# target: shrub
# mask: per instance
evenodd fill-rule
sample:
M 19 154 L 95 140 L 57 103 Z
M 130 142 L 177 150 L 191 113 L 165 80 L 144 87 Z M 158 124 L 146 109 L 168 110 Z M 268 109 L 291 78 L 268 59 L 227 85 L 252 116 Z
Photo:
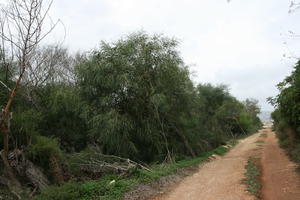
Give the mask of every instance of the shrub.
M 34 139 L 33 143 L 28 149 L 28 154 L 30 158 L 44 168 L 48 169 L 49 167 L 49 159 L 51 156 L 55 156 L 57 158 L 62 158 L 63 153 L 60 148 L 59 145 L 59 143 L 54 139 L 42 136 L 36 136 Z
M 290 152 L 289 154 L 291 155 L 291 159 L 296 162 L 299 162 L 300 164 L 300 144 L 297 144 Z

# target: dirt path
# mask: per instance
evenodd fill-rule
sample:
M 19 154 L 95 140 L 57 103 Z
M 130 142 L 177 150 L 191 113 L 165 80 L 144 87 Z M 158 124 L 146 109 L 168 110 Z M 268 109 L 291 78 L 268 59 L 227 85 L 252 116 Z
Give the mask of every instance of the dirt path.
M 265 143 L 262 155 L 262 162 L 263 176 L 262 178 L 263 188 L 262 192 L 264 200 L 300 200 L 300 181 L 299 183 L 300 178 L 295 171 L 296 165 L 290 161 L 282 149 L 279 147 L 277 139 L 274 133 L 269 132 Z
M 287 157 L 279 147 L 274 134 L 268 129 L 263 129 L 260 132 L 240 141 L 240 143 L 227 154 L 213 161 L 206 163 L 199 167 L 199 171 L 194 174 L 194 175 L 187 177 L 174 187 L 169 189 L 169 192 L 153 198 L 151 200 L 254 200 L 255 198 L 246 191 L 246 186 L 240 183 L 244 177 L 246 162 L 250 156 L 260 156 L 261 158 L 263 170 L 263 200 L 300 200 L 300 189 L 297 175 L 294 170 L 295 166 Z M 265 144 L 257 143 L 258 140 L 265 140 Z M 262 133 L 268 134 L 266 138 L 260 137 Z
M 253 200 L 254 198 L 246 192 L 246 186 L 240 183 L 244 177 L 245 170 L 245 166 L 249 156 L 257 149 L 257 145 L 255 142 L 259 137 L 259 132 L 243 140 L 226 155 L 213 161 L 207 163 L 200 167 L 199 171 L 193 175 L 184 179 L 181 183 L 172 189 L 166 194 L 155 198 L 152 200 Z

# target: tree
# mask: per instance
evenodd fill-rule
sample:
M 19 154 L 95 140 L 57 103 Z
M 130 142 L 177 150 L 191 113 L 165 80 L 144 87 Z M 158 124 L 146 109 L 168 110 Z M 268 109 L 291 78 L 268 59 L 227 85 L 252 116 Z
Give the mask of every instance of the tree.
M 245 107 L 246 112 L 247 112 L 253 115 L 253 116 L 257 116 L 260 112 L 260 107 L 258 105 L 258 100 L 254 99 L 246 99 L 243 103 Z
M 82 55 L 78 54 L 78 57 L 71 56 L 67 48 L 62 47 L 58 45 L 48 45 L 46 46 L 40 46 L 34 49 L 32 53 L 31 60 L 30 59 L 31 66 L 29 69 L 29 71 L 24 78 L 24 83 L 26 86 L 35 87 L 42 86 L 48 84 L 54 84 L 65 83 L 74 84 L 75 80 L 75 76 L 74 69 L 77 63 L 77 59 Z
M 278 137 L 280 145 L 288 151 L 286 151 L 292 160 L 296 162 L 300 162 L 299 158 L 300 152 L 300 105 L 299 101 L 300 97 L 300 60 L 298 60 L 291 74 L 292 75 L 287 76 L 284 80 L 277 85 L 278 91 L 279 89 L 279 94 L 275 97 L 268 99 L 270 103 L 276 107 L 275 111 L 271 115 L 274 121 L 274 128 Z
M 197 87 L 197 93 L 201 103 L 200 111 L 201 115 L 203 121 L 200 123 L 204 123 L 207 124 L 207 128 L 213 126 L 209 123 L 207 123 L 211 117 L 215 115 L 219 107 L 223 104 L 225 100 L 231 98 L 228 87 L 225 85 L 214 86 L 210 84 L 199 84 Z
M 185 151 L 194 156 L 194 153 L 181 119 L 188 115 L 189 98 L 193 93 L 194 88 L 189 78 L 189 73 L 185 67 L 176 49 L 177 41 L 158 35 L 150 36 L 144 33 L 138 33 L 131 35 L 124 39 L 112 44 L 102 43 L 100 49 L 95 51 L 87 61 L 78 66 L 77 70 L 78 78 L 78 84 L 80 88 L 81 95 L 86 105 L 86 114 L 90 129 L 90 135 L 102 148 L 105 153 L 149 161 L 153 161 L 155 157 L 169 155 L 173 151 L 181 154 Z M 183 148 L 179 148 L 178 144 L 182 144 Z
M 32 63 L 30 61 L 32 57 L 32 53 L 41 41 L 51 32 L 58 22 L 56 24 L 52 24 L 48 30 L 44 31 L 43 27 L 48 15 L 52 2 L 46 5 L 43 0 L 14 0 L 6 7 L 1 7 L 1 14 L 0 31 L 1 46 L 4 63 L 7 61 L 6 55 L 12 55 L 9 59 L 17 64 L 18 74 L 14 85 L 10 92 L 8 100 L 2 112 L 0 122 L 0 126 L 2 131 L 3 137 L 4 152 L 7 154 L 9 149 L 8 144 L 8 124 L 11 106 L 19 88 L 24 74 L 32 67 Z
M 284 81 L 280 82 L 277 86 L 280 92 L 278 96 L 274 98 L 269 99 L 269 101 L 274 104 L 273 105 L 277 106 L 279 114 L 281 115 L 275 115 L 275 114 L 272 116 L 280 116 L 280 118 L 296 130 L 299 138 L 300 136 L 300 117 L 299 119 L 300 113 L 300 102 L 299 104 L 300 94 L 299 92 L 300 88 L 300 61 L 298 61 L 295 66 L 294 70 L 290 76 L 286 77 Z
M 0 19 L 0 27 L 1 63 L 5 65 L 5 70 L 6 78 L 13 70 L 14 66 L 17 74 L 13 77 L 14 83 L 11 89 L 1 80 L 1 86 L 3 86 L 10 91 L 7 96 L 7 101 L 1 112 L 0 121 L 0 127 L 3 138 L 3 151 L 1 151 L 1 155 L 7 174 L 12 184 L 20 189 L 20 184 L 14 175 L 13 171 L 6 159 L 9 149 L 9 127 L 12 116 L 10 110 L 13 104 L 14 100 L 21 85 L 21 81 L 32 66 L 31 59 L 33 55 L 33 52 L 42 40 L 51 32 L 58 22 L 54 24 L 50 24 L 50 27 L 46 30 L 44 30 L 44 24 L 48 18 L 48 13 L 52 3 L 47 4 L 42 0 L 11 0 L 8 5 L 1 6 Z

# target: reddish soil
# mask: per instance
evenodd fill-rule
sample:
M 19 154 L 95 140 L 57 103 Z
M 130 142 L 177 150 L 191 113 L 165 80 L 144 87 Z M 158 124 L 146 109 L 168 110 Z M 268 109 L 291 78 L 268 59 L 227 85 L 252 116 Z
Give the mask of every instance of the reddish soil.
M 300 179 L 295 170 L 296 165 L 288 159 L 288 157 L 280 147 L 274 133 L 269 129 L 263 129 L 260 132 L 240 141 L 239 144 L 223 157 L 219 157 L 212 161 L 202 164 L 197 172 L 192 175 L 185 178 L 179 183 L 168 188 L 166 192 L 157 196 L 150 198 L 152 200 L 255 200 L 255 197 L 246 191 L 246 186 L 241 183 L 245 176 L 245 165 L 250 156 L 261 157 L 262 173 L 262 185 L 263 183 L 262 194 L 263 200 L 300 200 Z M 267 137 L 260 137 L 262 133 L 267 134 Z M 259 140 L 263 140 L 265 143 L 257 142 Z
M 151 200 L 254 200 L 255 198 L 246 191 L 246 186 L 241 183 L 244 177 L 246 163 L 250 155 L 257 149 L 257 145 L 255 142 L 259 139 L 259 134 L 257 133 L 243 140 L 241 140 L 239 144 L 224 156 L 210 162 L 206 163 L 200 167 L 198 172 L 191 176 L 186 178 L 169 192 L 160 196 L 155 197 Z
M 290 161 L 284 151 L 279 147 L 277 139 L 274 133 L 269 131 L 268 136 L 266 140 L 262 155 L 262 163 L 263 175 L 262 179 L 263 187 L 262 194 L 264 200 L 300 200 L 300 178 L 296 171 L 295 172 L 296 166 L 294 163 Z

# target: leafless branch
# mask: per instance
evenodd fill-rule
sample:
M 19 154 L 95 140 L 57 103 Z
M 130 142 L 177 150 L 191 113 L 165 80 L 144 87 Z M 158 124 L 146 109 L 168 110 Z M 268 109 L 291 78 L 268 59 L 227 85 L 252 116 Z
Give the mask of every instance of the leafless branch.
M 10 91 L 12 90 L 5 84 L 0 80 L 0 84 Z
M 300 8 L 300 2 L 298 1 L 292 0 L 290 5 L 289 8 L 289 13 L 293 13 L 294 12 L 298 9 Z
M 11 0 L 8 5 L 0 7 L 0 27 L 1 53 L 4 54 L 4 59 L 7 54 L 11 54 L 11 61 L 16 63 L 19 70 L 19 74 L 16 78 L 15 86 L 11 91 L 6 106 L 2 113 L 2 117 L 0 121 L 0 125 L 1 129 L 6 130 L 7 123 L 6 121 L 9 111 L 22 80 L 26 73 L 30 73 L 29 70 L 32 64 L 32 58 L 34 55 L 34 51 L 43 39 L 50 34 L 60 21 L 53 23 L 48 14 L 53 1 L 51 0 L 47 3 L 43 0 Z M 8 150 L 7 133 L 5 132 L 4 147 L 6 153 Z M 49 18 L 51 22 L 49 27 L 45 27 L 45 23 L 49 22 Z

